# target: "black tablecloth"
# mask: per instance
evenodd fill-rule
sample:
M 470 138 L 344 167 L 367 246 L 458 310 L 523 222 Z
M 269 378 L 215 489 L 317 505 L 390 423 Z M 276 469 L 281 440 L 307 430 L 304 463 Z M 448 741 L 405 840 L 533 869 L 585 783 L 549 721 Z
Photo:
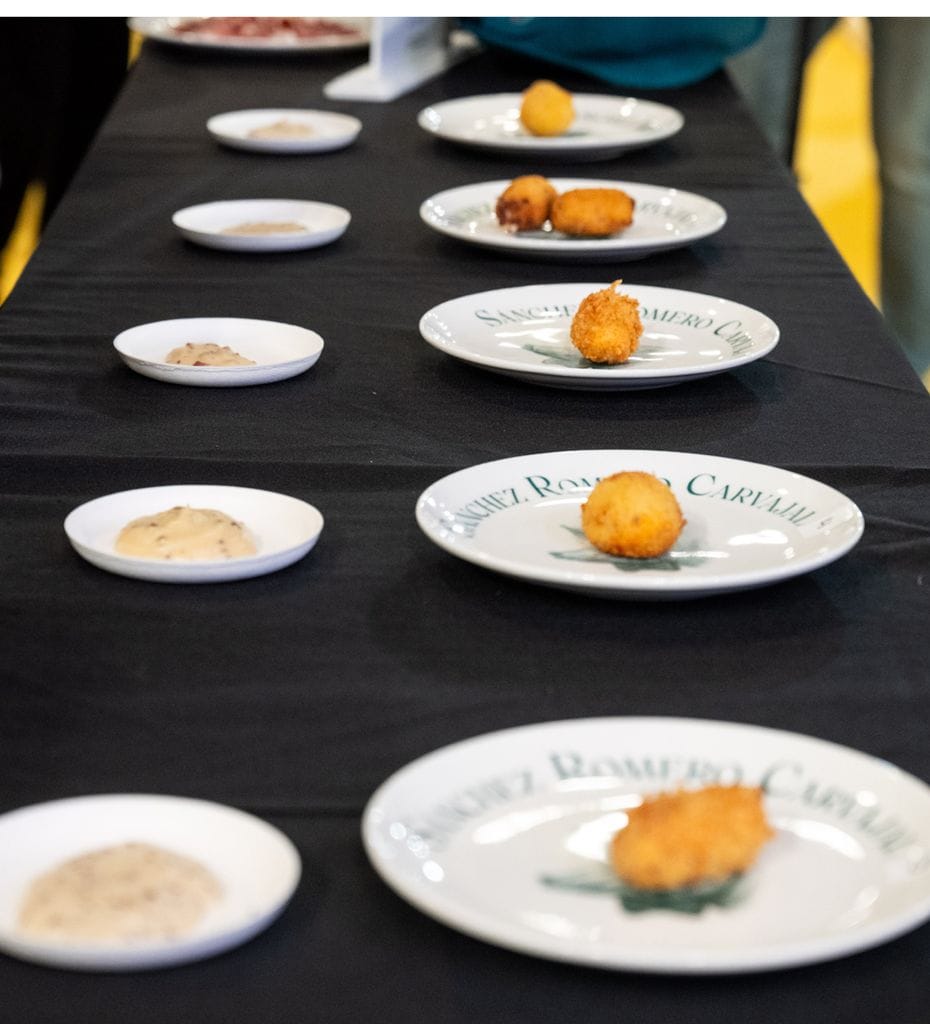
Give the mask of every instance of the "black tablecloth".
M 687 125 L 676 138 L 603 164 L 559 165 L 557 173 L 641 181 L 693 190 L 722 203 L 730 218 L 719 235 L 684 250 L 614 267 L 531 262 L 467 247 L 429 231 L 417 218 L 418 203 L 439 189 L 538 170 L 538 165 L 441 144 L 415 126 L 416 111 L 446 97 L 521 88 L 548 69 L 483 54 L 391 105 L 331 104 L 321 85 L 359 58 L 262 59 L 148 46 L 0 321 L 2 712 L 0 716 L 0 809 L 87 792 L 163 792 L 219 800 L 265 816 L 297 842 L 305 867 L 298 893 L 280 921 L 253 942 L 212 961 L 145 975 L 81 976 L 0 957 L 0 1018 L 4 1021 L 439 1021 L 832 1021 L 926 1021 L 928 929 L 848 959 L 784 972 L 728 978 L 664 978 L 559 965 L 490 947 L 434 923 L 389 892 L 367 864 L 358 835 L 360 811 L 372 790 L 403 763 L 446 743 L 510 725 L 594 715 L 683 715 L 755 723 L 817 735 L 875 754 L 929 779 L 927 638 L 930 535 L 930 409 L 925 392 L 722 76 L 657 97 L 682 109 Z M 521 583 L 450 558 L 421 535 L 412 516 L 416 495 L 442 474 L 491 459 L 538 451 L 611 447 L 680 450 L 732 456 L 794 469 L 841 489 L 864 510 L 866 535 L 849 557 L 806 577 L 746 594 L 662 604 L 602 601 Z M 451 361 L 419 340 L 417 319 L 435 303 L 471 292 L 526 283 L 611 279 L 718 294 L 764 311 L 781 326 L 781 342 L 769 358 L 703 381 L 653 391 L 597 394 L 539 388 Z M 268 488 L 312 501 L 327 517 L 320 543 L 306 559 L 277 574 L 223 586 L 187 587 L 134 582 L 93 568 L 70 551 L 61 520 L 79 502 L 121 489 L 175 482 L 227 483 Z M 110 345 L 117 331 L 150 320 L 203 315 L 249 316 L 302 324 L 321 332 L 327 347 L 314 370 L 286 382 L 243 390 L 171 387 L 129 372 Z M 197 201 L 258 196 L 319 199 L 349 207 L 354 221 L 337 244 L 296 254 L 242 256 L 182 243 L 170 222 L 172 211 Z M 312 157 L 274 157 L 220 149 L 205 132 L 205 118 L 222 110 L 304 105 L 357 113 L 365 128 L 351 149 Z M 580 77 L 558 75 L 569 88 L 598 89 Z

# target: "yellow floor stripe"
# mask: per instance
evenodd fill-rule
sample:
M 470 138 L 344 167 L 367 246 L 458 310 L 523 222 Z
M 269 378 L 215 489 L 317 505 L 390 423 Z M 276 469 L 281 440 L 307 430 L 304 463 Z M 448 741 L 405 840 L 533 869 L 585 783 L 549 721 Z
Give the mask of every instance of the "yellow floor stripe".
M 28 187 L 8 244 L 0 256 L 0 304 L 4 301 L 10 293 L 38 243 L 42 214 L 45 198 L 45 189 L 41 183 L 35 182 Z
M 878 258 L 880 207 L 876 156 L 872 141 L 870 86 L 871 62 L 869 28 L 865 18 L 844 18 L 826 35 L 807 62 L 802 96 L 795 166 L 801 191 L 868 296 L 878 304 L 879 296 Z

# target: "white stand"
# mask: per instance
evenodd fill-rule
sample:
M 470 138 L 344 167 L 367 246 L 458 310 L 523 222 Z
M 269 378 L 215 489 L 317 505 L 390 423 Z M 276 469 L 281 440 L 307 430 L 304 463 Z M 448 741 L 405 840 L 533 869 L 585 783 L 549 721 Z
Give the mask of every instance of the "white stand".
M 388 102 L 406 93 L 445 71 L 473 51 L 473 44 L 449 45 L 450 19 L 422 17 L 380 17 L 373 20 L 369 63 L 335 78 L 324 87 L 324 94 L 330 99 Z

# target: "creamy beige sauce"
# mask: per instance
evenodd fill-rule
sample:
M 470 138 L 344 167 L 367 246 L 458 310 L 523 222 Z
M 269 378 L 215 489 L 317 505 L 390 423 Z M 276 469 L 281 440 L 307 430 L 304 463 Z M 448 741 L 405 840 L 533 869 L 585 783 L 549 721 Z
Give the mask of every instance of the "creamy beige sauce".
M 218 366 L 255 365 L 255 361 L 244 357 L 227 346 L 221 346 L 210 342 L 208 343 L 187 343 L 171 350 L 165 358 L 165 362 L 176 365 L 201 366 Z
M 179 506 L 153 515 L 140 517 L 127 524 L 118 535 L 115 546 L 118 553 L 129 556 L 161 560 L 221 560 L 257 554 L 256 548 L 243 525 L 220 511 Z
M 222 895 L 222 887 L 214 875 L 197 861 L 150 844 L 133 842 L 97 850 L 67 861 L 32 881 L 19 911 L 18 926 L 23 933 L 48 939 L 84 942 L 113 941 L 130 943 L 134 941 L 176 939 L 191 931 Z
M 295 139 L 311 137 L 314 133 L 313 129 L 307 125 L 299 122 L 283 119 L 275 122 L 257 127 L 248 132 L 248 137 L 256 139 Z
M 263 235 L 281 233 L 301 233 L 307 231 L 306 225 L 296 222 L 281 221 L 283 222 L 246 222 L 223 229 L 222 233 L 228 235 Z

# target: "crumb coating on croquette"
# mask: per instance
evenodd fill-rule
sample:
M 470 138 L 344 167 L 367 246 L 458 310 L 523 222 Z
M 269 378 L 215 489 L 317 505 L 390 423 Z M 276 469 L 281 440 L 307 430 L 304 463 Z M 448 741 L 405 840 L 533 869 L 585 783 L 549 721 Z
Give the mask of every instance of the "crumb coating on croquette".
M 762 847 L 774 834 L 765 816 L 761 790 L 757 787 L 716 785 L 693 791 L 682 790 L 647 797 L 639 807 L 628 812 L 628 824 L 614 836 L 610 848 L 610 859 L 616 873 L 630 885 L 645 889 L 666 891 L 700 883 L 722 881 L 749 868 L 755 861 Z
M 655 558 L 667 552 L 676 541 L 685 523 L 675 496 L 666 484 L 650 473 L 635 471 L 625 471 L 605 478 L 598 482 L 581 508 L 582 529 L 589 541 L 601 551 L 615 556 L 633 558 Z
M 520 113 L 520 119 L 525 128 L 532 134 L 538 136 L 553 136 L 561 134 L 569 127 L 574 118 L 572 95 L 554 82 L 547 80 L 537 80 L 523 94 Z
M 557 195 L 556 188 L 542 175 L 526 175 L 514 179 L 497 200 L 495 213 L 499 223 L 508 230 L 515 231 L 535 230 L 541 228 L 549 217 L 552 204 Z
M 571 324 L 570 335 L 572 343 L 586 359 L 594 363 L 617 364 L 626 362 L 636 350 L 643 331 L 638 300 L 616 292 L 615 288 L 623 282 L 618 280 L 605 289 L 586 296 L 580 304 Z
M 588 237 L 604 237 L 615 234 L 632 223 L 635 203 L 631 196 L 619 189 L 601 188 L 581 188 L 567 191 L 559 195 L 552 204 L 550 219 L 554 230 L 573 236 Z

